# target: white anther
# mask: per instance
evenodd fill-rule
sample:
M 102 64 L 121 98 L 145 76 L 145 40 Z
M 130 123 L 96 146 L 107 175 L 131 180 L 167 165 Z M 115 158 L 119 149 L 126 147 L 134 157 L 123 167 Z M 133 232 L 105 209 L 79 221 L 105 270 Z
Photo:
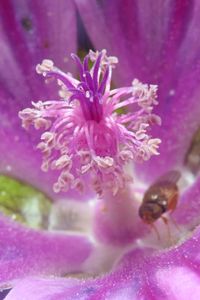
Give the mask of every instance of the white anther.
M 54 161 L 53 161 L 51 165 L 52 169 L 61 169 L 67 167 L 69 167 L 70 169 L 71 165 L 71 159 L 68 155 L 64 155 L 62 156 L 58 159 Z
M 43 74 L 45 77 L 47 73 L 53 70 L 54 66 L 54 64 L 52 60 L 46 59 L 42 61 L 42 63 L 37 65 L 36 68 L 36 72 L 39 74 Z
M 134 159 L 133 158 L 133 153 L 129 150 L 122 150 L 120 153 L 119 157 L 123 160 L 125 161 L 130 160 Z
M 148 142 L 149 149 L 151 152 L 151 153 L 155 155 L 159 155 L 159 153 L 157 149 L 158 149 L 159 145 L 161 142 L 161 140 L 157 138 L 153 139 L 150 139 Z
M 94 159 L 98 166 L 104 168 L 112 167 L 114 163 L 114 162 L 113 158 L 108 156 L 104 157 L 96 156 Z
M 51 132 L 44 132 L 41 136 L 41 140 L 42 140 L 46 141 L 44 142 L 47 143 L 51 142 L 54 138 L 54 134 Z

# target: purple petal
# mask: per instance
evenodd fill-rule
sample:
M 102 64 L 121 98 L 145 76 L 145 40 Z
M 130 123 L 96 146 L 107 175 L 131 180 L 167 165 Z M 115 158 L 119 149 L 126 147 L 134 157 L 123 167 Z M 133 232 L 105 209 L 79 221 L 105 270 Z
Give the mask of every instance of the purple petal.
M 80 271 L 82 263 L 87 259 L 91 252 L 92 246 L 86 237 L 79 235 L 73 236 L 66 233 L 59 233 L 31 230 L 11 221 L 6 218 L 1 216 L 0 219 L 0 238 L 1 242 L 0 247 L 0 257 L 1 261 L 0 268 L 0 280 L 1 284 L 6 283 L 6 284 L 10 283 L 15 279 L 23 278 L 28 275 L 63 275 L 70 272 Z
M 168 170 L 181 167 L 184 164 L 185 158 L 192 142 L 193 136 L 199 127 L 199 123 L 200 107 L 198 99 L 199 99 L 200 92 L 198 79 L 200 78 L 199 70 L 195 67 L 187 70 L 188 74 L 181 78 L 175 91 L 175 95 L 168 97 L 168 101 L 165 105 L 161 106 L 160 115 L 162 119 L 162 124 L 160 128 L 153 131 L 153 135 L 160 138 L 162 142 L 159 150 L 160 152 L 160 156 L 154 157 L 149 161 L 140 167 L 139 171 L 143 173 L 147 179 L 152 179 Z
M 78 9 L 91 39 L 96 48 L 105 48 L 110 52 L 119 57 L 119 61 L 123 66 L 123 72 L 120 72 L 120 67 L 116 70 L 118 81 L 124 81 L 129 82 L 136 76 L 143 80 L 155 80 L 158 75 L 164 75 L 160 68 L 167 60 L 174 61 L 174 58 L 187 30 L 187 25 L 192 16 L 193 4 L 186 1 L 166 1 L 164 5 L 162 1 L 138 1 L 127 0 L 125 4 L 123 0 L 111 0 L 109 3 L 93 0 L 88 3 L 87 1 L 75 0 Z M 166 45 L 168 51 L 162 51 L 166 49 Z
M 20 0 L 16 3 L 16 1 L 11 0 L 7 1 L 1 1 L 2 33 L 8 47 L 13 55 L 13 59 L 21 66 L 23 70 L 31 75 L 30 72 L 34 71 L 35 65 L 45 58 L 53 59 L 58 67 L 68 70 L 71 66 L 70 60 L 68 59 L 71 52 L 76 52 L 76 22 L 74 5 L 72 1 L 68 0 L 65 1 L 61 0 L 57 6 L 53 0 L 48 1 L 48 0 L 41 1 L 37 0 L 33 2 L 32 1 Z M 8 71 L 8 76 L 12 75 Z
M 102 278 L 83 280 L 79 281 L 70 279 L 51 279 L 33 278 L 27 279 L 18 283 L 6 298 L 6 300 L 19 300 L 23 299 L 30 300 L 43 300 L 54 299 L 58 300 L 71 299 L 84 299 L 91 300 L 96 299 L 101 300 L 106 299 L 110 300 L 117 299 L 123 299 L 130 300 L 135 299 L 139 300 L 146 299 L 153 299 L 157 300 L 164 299 L 171 299 L 184 300 L 189 299 L 194 300 L 199 299 L 200 295 L 200 262 L 197 255 L 200 249 L 200 231 L 197 229 L 192 238 L 177 247 L 157 253 L 149 249 L 144 250 L 136 249 L 125 255 L 115 268 L 110 274 L 105 274 Z
M 199 35 L 200 21 L 200 3 L 197 1 L 161 1 L 138 1 L 127 0 L 125 5 L 123 0 L 105 2 L 76 0 L 75 1 L 88 33 L 95 47 L 100 49 L 105 48 L 111 53 L 119 57 L 119 64 L 116 69 L 116 76 L 115 81 L 121 84 L 130 83 L 134 77 L 138 78 L 144 82 L 155 83 L 159 85 L 159 104 L 157 112 L 162 118 L 163 123 L 160 129 L 153 130 L 153 136 L 161 138 L 162 142 L 160 149 L 161 155 L 153 158 L 147 163 L 137 167 L 140 176 L 146 179 L 151 180 L 168 169 L 171 169 L 182 165 L 186 153 L 189 147 L 193 134 L 199 125 L 200 104 L 198 100 L 200 92 L 199 88 L 200 78 L 199 68 L 200 50 Z
M 1 58 L 0 63 L 0 116 L 1 120 L 0 131 L 0 138 L 2 142 L 0 148 L 1 158 L 0 168 L 1 172 L 9 173 L 16 177 L 26 181 L 41 189 L 54 198 L 63 196 L 54 194 L 51 187 L 57 176 L 53 171 L 47 174 L 40 171 L 41 157 L 34 147 L 39 140 L 39 133 L 31 132 L 27 133 L 21 127 L 21 122 L 18 117 L 18 111 L 27 106 L 30 101 L 35 101 L 40 99 L 44 100 L 54 96 L 58 97 L 57 92 L 57 88 L 52 84 L 45 85 L 44 79 L 36 74 L 35 67 L 42 59 L 47 58 L 54 59 L 57 65 L 67 71 L 73 70 L 71 62 L 68 59 L 71 52 L 76 52 L 76 14 L 73 2 L 69 0 L 63 0 L 59 1 L 59 5 L 52 0 L 48 1 L 12 1 L 1 1 L 0 5 L 1 25 L 0 31 L 1 45 L 0 54 Z

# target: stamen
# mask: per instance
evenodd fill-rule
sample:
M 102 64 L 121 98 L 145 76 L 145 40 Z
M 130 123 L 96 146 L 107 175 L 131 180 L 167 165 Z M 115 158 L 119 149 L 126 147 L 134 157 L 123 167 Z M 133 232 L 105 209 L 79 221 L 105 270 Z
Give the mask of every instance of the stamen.
M 158 150 L 160 139 L 152 138 L 150 134 L 150 127 L 154 124 L 160 125 L 160 119 L 157 115 L 152 114 L 153 106 L 158 104 L 157 99 L 157 86 L 144 84 L 135 79 L 132 86 L 111 90 L 112 71 L 118 61 L 116 57 L 108 57 L 105 50 L 94 52 L 90 50 L 89 54 L 85 57 L 82 63 L 76 55 L 71 55 L 78 67 L 80 80 L 76 79 L 69 73 L 65 73 L 55 67 L 51 60 L 45 60 L 36 67 L 36 71 L 46 77 L 55 77 L 61 89 L 59 92 L 60 100 L 50 100 L 43 102 L 32 103 L 33 108 L 27 108 L 18 113 L 23 125 L 26 130 L 31 124 L 37 129 L 45 130 L 37 147 L 43 154 L 42 171 L 59 170 L 60 174 L 57 181 L 53 187 L 55 192 L 65 191 L 70 188 L 75 188 L 83 192 L 85 175 L 90 175 L 93 187 L 98 194 L 102 194 L 105 189 L 111 189 L 114 194 L 130 180 L 125 171 L 125 165 L 132 161 L 145 161 L 153 155 L 159 155 Z M 116 110 L 124 107 L 129 108 L 129 112 L 119 115 Z M 89 59 L 93 66 L 89 69 Z

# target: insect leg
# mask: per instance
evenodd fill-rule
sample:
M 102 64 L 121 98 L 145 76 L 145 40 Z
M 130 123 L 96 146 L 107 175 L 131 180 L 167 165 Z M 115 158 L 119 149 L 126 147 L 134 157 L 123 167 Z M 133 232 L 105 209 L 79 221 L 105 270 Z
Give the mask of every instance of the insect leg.
M 163 216 L 161 216 L 161 218 L 167 227 L 167 231 L 170 243 L 172 243 L 172 239 L 169 225 L 169 222 L 167 218 Z
M 173 224 L 179 232 L 182 232 L 181 229 L 173 217 L 170 215 L 170 219 Z
M 156 234 L 156 235 L 159 241 L 160 240 L 161 240 L 159 232 L 156 226 L 152 223 L 150 225 Z

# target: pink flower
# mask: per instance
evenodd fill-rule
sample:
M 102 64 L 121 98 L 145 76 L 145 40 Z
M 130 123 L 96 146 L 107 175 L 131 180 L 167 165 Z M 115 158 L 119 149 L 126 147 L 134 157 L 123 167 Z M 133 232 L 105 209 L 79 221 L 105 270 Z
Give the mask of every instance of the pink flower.
M 55 61 L 59 69 L 75 74 L 75 68 L 68 58 L 71 53 L 76 53 L 77 14 L 73 1 L 34 1 L 2 1 L 0 5 L 1 22 L 0 99 L 1 114 L 0 135 L 0 171 L 8 176 L 4 184 L 0 175 L 2 206 L 23 198 L 27 206 L 17 207 L 22 217 L 30 224 L 37 219 L 40 214 L 33 204 L 35 196 L 42 204 L 43 193 L 29 193 L 24 182 L 32 184 L 52 199 L 43 227 L 31 228 L 14 220 L 16 210 L 8 216 L 0 215 L 1 230 L 0 235 L 0 280 L 2 288 L 8 287 L 12 288 L 5 300 L 17 300 L 116 299 L 193 299 L 198 299 L 200 294 L 199 284 L 200 268 L 199 260 L 200 244 L 199 217 L 200 213 L 199 150 L 199 117 L 200 113 L 199 96 L 199 22 L 200 5 L 198 1 L 151 1 L 116 0 L 102 1 L 75 0 L 80 28 L 80 16 L 94 49 L 104 49 L 118 57 L 119 63 L 113 73 L 112 88 L 106 89 L 109 84 L 108 71 L 112 69 L 116 60 L 103 59 L 104 53 L 90 52 L 86 86 L 83 79 L 58 71 L 51 76 L 57 79 L 59 75 L 69 83 L 60 85 L 60 100 L 46 100 L 58 99 L 57 88 L 48 76 L 53 65 L 50 60 L 36 69 L 41 72 L 45 66 L 49 84 L 45 84 L 35 72 L 35 66 L 45 58 Z M 182 174 L 178 184 L 179 197 L 177 209 L 169 216 L 168 227 L 160 219 L 154 223 L 160 235 L 159 240 L 153 229 L 142 222 L 138 212 L 145 192 L 161 175 L 174 168 Z M 51 148 L 52 127 L 58 119 L 58 106 L 61 118 L 71 114 L 74 120 L 76 111 L 79 120 L 87 129 L 89 124 L 95 124 L 95 133 L 101 141 L 97 151 L 95 143 L 90 147 L 88 141 L 95 139 L 90 133 L 88 140 L 84 130 L 81 134 L 83 143 L 79 142 L 77 146 L 89 152 L 92 165 L 85 173 L 81 173 L 82 164 L 77 159 L 77 152 L 71 143 L 66 148 L 62 142 L 58 150 Z M 104 169 L 106 156 L 121 169 L 120 179 L 131 175 L 135 181 L 125 180 L 118 190 L 110 188 L 110 174 Z M 150 83 L 158 87 L 158 104 L 154 111 L 162 120 L 162 126 L 149 126 L 151 132 L 143 124 L 149 123 L 149 112 L 153 122 L 159 123 L 159 119 L 145 109 L 155 105 L 155 90 L 152 97 L 146 97 L 152 90 Z M 119 148 L 128 145 L 123 133 L 134 134 L 133 142 L 142 142 L 142 151 L 136 151 L 132 144 L 123 159 L 118 160 Z M 159 149 L 159 155 L 154 155 L 147 161 L 143 161 L 154 149 L 144 147 L 146 139 L 151 141 L 152 137 L 162 140 Z M 61 182 L 60 189 L 70 188 L 67 192 L 54 193 L 52 187 L 62 174 L 64 169 L 74 177 Z M 111 126 L 112 138 L 103 143 L 102 129 L 108 130 L 104 110 L 108 108 L 106 117 L 115 120 Z M 42 148 L 48 172 L 40 171 L 42 153 L 34 147 L 43 135 Z M 91 88 L 94 78 L 94 70 L 98 60 L 101 76 L 95 90 Z M 33 123 L 40 129 L 24 131 L 17 114 L 20 110 L 24 124 Z M 78 178 L 78 186 L 85 183 L 85 189 L 81 195 L 71 188 Z M 116 115 L 114 106 L 123 105 L 131 99 L 136 102 L 127 105 Z M 92 183 L 97 173 L 101 175 L 100 190 Z M 122 123 L 130 117 L 138 121 L 141 127 L 134 127 L 132 122 Z M 88 192 L 88 182 L 101 196 Z M 123 98 L 119 94 L 121 90 L 115 87 L 125 86 Z M 23 183 L 10 180 L 10 176 L 23 180 Z M 41 101 L 30 109 L 30 101 Z M 69 135 L 69 129 L 64 134 L 75 142 L 74 136 Z M 96 93 L 105 78 L 103 91 Z M 136 113 L 144 109 L 141 120 Z M 27 193 L 17 193 L 23 186 Z M 121 135 L 117 135 L 113 128 L 120 129 Z M 64 132 L 60 127 L 56 134 L 60 135 Z M 143 162 L 138 164 L 138 152 Z M 52 113 L 51 117 L 42 115 L 48 112 Z M 96 157 L 100 157 L 100 165 L 95 161 Z M 139 79 L 129 86 L 133 78 Z M 71 92 L 68 84 L 74 85 Z M 101 99 L 107 103 L 102 106 Z M 111 100 L 113 107 L 107 105 Z M 61 152 L 64 146 L 64 158 Z M 71 127 L 73 134 L 76 127 Z M 87 105 L 82 109 L 83 103 Z

